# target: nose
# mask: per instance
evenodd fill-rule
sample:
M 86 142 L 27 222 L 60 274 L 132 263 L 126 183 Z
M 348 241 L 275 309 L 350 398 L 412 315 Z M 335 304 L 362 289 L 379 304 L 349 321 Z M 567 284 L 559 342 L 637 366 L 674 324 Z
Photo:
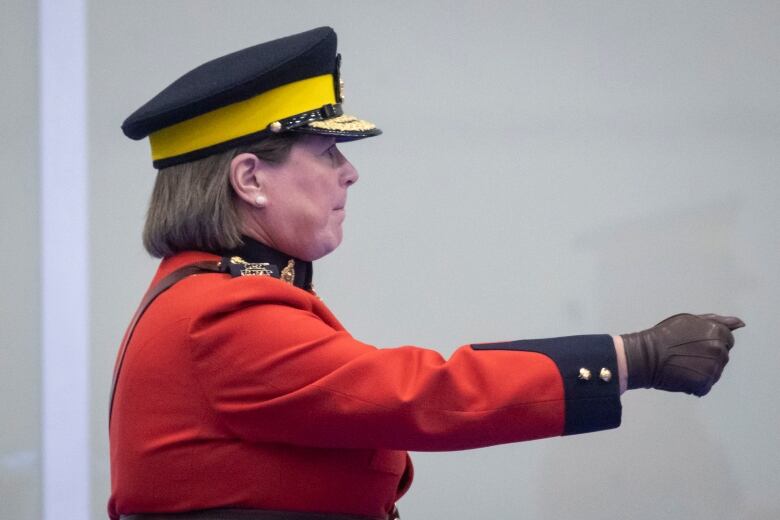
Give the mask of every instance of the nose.
M 345 157 L 342 166 L 342 171 L 340 175 L 340 179 L 343 186 L 348 187 L 356 183 L 359 178 L 359 175 L 356 169 Z

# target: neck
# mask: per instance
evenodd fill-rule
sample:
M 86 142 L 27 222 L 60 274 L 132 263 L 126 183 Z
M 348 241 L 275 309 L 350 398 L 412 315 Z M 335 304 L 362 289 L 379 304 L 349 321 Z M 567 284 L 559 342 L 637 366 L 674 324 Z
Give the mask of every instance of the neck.
M 281 278 L 300 288 L 311 290 L 313 270 L 311 262 L 304 261 L 286 254 L 250 236 L 242 236 L 243 244 L 236 248 L 222 252 L 223 256 L 230 257 L 237 257 L 250 264 L 268 264 L 273 276 Z M 251 270 L 243 269 L 240 274 L 245 275 L 250 274 Z M 284 277 L 289 276 L 289 280 Z

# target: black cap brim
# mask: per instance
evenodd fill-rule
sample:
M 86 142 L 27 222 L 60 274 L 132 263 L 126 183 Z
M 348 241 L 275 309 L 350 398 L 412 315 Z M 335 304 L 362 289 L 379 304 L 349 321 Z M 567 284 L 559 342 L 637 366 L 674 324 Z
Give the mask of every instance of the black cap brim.
M 310 123 L 290 129 L 291 132 L 330 136 L 335 137 L 338 142 L 346 142 L 379 135 L 383 132 L 369 121 L 359 119 L 353 116 L 344 114 L 336 117 Z

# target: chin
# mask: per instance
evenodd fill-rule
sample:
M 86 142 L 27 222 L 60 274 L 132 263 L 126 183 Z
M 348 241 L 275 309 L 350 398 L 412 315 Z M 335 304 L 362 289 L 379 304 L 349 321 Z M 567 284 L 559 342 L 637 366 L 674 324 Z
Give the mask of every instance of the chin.
M 307 251 L 307 256 L 310 258 L 300 258 L 303 260 L 314 261 L 326 256 L 338 248 L 342 241 L 342 236 L 340 232 L 339 233 L 325 239 L 318 241 L 317 247 Z
M 320 233 L 313 233 L 309 232 L 307 238 L 303 240 L 290 240 L 285 252 L 303 261 L 315 261 L 331 253 L 341 244 L 343 237 L 343 233 L 341 227 L 328 226 L 320 228 Z M 300 237 L 303 235 L 299 234 L 293 237 Z

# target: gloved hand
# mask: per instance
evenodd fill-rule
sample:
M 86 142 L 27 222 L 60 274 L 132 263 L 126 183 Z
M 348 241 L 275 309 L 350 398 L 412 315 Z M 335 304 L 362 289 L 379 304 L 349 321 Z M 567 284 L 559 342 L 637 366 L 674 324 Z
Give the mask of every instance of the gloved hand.
M 729 351 L 735 342 L 731 331 L 746 325 L 738 317 L 726 317 L 713 314 L 698 315 L 679 314 L 666 319 L 649 329 L 640 332 L 622 335 L 626 355 L 628 378 L 628 389 L 639 388 L 653 388 L 670 391 L 683 392 L 700 396 L 706 395 L 720 376 L 729 356 Z

